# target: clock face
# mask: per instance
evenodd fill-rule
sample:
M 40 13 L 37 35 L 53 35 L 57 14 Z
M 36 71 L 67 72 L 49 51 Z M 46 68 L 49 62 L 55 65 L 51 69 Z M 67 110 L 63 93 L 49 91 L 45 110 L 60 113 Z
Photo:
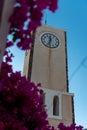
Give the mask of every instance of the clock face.
M 57 38 L 54 34 L 47 32 L 48 33 L 43 33 L 41 36 L 41 42 L 46 46 L 50 48 L 55 48 L 59 46 L 59 41 L 58 36 Z

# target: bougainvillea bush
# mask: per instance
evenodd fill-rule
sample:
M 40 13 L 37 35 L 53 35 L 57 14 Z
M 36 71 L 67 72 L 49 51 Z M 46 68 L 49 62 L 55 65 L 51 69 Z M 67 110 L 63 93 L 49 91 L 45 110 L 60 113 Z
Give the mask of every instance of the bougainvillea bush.
M 16 0 L 16 3 L 14 7 L 14 11 L 10 18 L 9 17 L 10 27 L 9 33 L 13 35 L 13 39 L 12 43 L 13 45 L 13 42 L 17 41 L 17 46 L 22 49 L 24 50 L 29 49 L 30 49 L 31 45 L 34 41 L 32 35 L 32 33 L 34 33 L 37 27 L 41 25 L 41 21 L 43 16 L 43 12 L 45 9 L 49 9 L 50 11 L 55 12 L 56 8 L 57 10 L 58 4 L 57 5 L 58 1 L 58 0 Z
M 14 5 L 14 9 L 13 13 L 9 19 L 10 25 L 9 34 L 13 35 L 13 40 L 11 41 L 7 40 L 6 49 L 4 55 L 4 60 L 2 63 L 0 74 L 0 130 L 56 130 L 52 125 L 51 127 L 48 121 L 46 112 L 43 108 L 43 101 L 42 96 L 44 92 L 40 89 L 40 84 L 36 85 L 32 82 L 27 81 L 25 76 L 21 76 L 21 72 L 13 72 L 12 63 L 13 54 L 10 52 L 9 47 L 13 45 L 16 41 L 18 47 L 24 50 L 30 49 L 32 44 L 34 43 L 33 35 L 31 34 L 35 33 L 36 28 L 41 25 L 41 20 L 43 15 L 43 11 L 44 9 L 48 9 L 52 11 L 53 12 L 57 9 L 58 5 L 58 0 L 16 0 L 16 4 Z M 82 126 L 78 126 L 78 127 L 74 124 L 70 126 L 65 126 L 64 124 L 60 123 L 57 128 L 58 129 L 61 130 L 82 130 Z
M 32 82 L 28 82 L 25 77 L 21 76 L 20 72 L 16 72 L 14 73 L 13 74 L 11 65 L 6 64 L 6 62 L 3 62 L 1 71 L 0 82 L 0 130 L 42 130 L 53 130 L 53 128 L 49 126 L 49 124 L 47 120 L 47 115 L 45 111 L 43 109 L 43 101 L 41 97 L 41 96 L 43 93 L 43 91 L 39 89 L 39 88 L 38 84 L 37 86 L 33 83 Z
M 69 126 L 67 126 L 62 123 L 61 122 L 58 126 L 59 130 L 82 130 L 83 127 L 79 125 L 78 127 L 76 124 L 72 124 Z

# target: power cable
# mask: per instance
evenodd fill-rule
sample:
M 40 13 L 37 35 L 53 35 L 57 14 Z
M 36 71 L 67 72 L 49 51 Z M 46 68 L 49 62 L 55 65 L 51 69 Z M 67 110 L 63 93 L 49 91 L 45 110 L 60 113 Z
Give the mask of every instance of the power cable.
M 81 62 L 73 72 L 70 77 L 69 81 L 73 80 L 72 79 L 82 66 L 85 68 L 87 68 L 86 60 L 87 62 L 87 56 L 85 56 Z

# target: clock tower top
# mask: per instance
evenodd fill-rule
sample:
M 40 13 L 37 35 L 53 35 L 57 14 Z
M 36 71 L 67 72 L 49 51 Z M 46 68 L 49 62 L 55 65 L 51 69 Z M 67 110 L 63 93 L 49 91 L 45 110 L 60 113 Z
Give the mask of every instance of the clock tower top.
M 31 79 L 29 80 L 36 82 L 34 83 L 39 83 L 39 82 L 43 85 L 41 86 L 49 89 L 53 89 L 56 90 L 63 91 L 67 92 L 68 90 L 68 84 L 67 67 L 67 61 L 66 44 L 66 31 L 59 29 L 44 25 L 40 27 L 39 27 L 36 32 L 35 37 L 35 43 L 33 49 L 31 51 L 27 52 L 25 58 L 24 73 L 28 79 L 29 78 Z

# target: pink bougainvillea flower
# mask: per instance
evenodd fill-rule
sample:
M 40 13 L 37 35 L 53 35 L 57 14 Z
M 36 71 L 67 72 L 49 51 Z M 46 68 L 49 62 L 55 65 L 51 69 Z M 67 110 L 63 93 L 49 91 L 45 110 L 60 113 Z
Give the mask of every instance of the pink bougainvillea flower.
M 2 122 L 0 122 L 0 130 L 4 130 L 4 123 Z
M 66 126 L 65 124 L 61 123 L 58 125 L 59 130 L 82 130 L 83 127 L 81 126 L 77 126 L 75 123 L 70 125 L 71 126 Z
M 9 41 L 11 42 L 7 42 L 6 44 L 6 48 L 11 47 L 9 46 L 13 46 L 13 42 Z
M 49 6 L 49 10 L 51 10 L 52 12 L 56 12 L 55 11 L 58 7 L 58 0 L 50 0 Z

